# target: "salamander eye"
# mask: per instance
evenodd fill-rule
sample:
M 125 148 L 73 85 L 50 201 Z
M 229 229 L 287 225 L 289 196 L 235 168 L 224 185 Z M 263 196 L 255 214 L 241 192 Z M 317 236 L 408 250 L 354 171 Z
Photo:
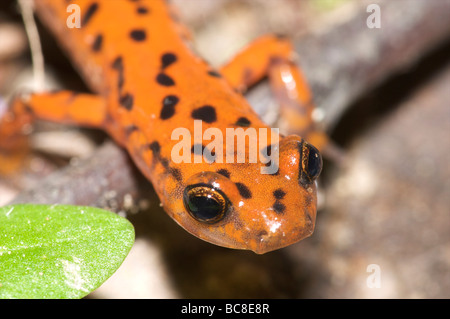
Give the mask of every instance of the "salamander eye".
M 302 155 L 302 169 L 303 171 L 311 182 L 318 178 L 322 169 L 322 158 L 318 150 L 313 146 L 305 142 L 302 149 L 303 154 Z
M 185 207 L 192 217 L 201 222 L 208 223 L 215 223 L 221 220 L 225 215 L 228 209 L 228 201 L 225 195 L 219 190 L 207 184 L 195 184 L 187 187 L 184 191 L 183 200 Z

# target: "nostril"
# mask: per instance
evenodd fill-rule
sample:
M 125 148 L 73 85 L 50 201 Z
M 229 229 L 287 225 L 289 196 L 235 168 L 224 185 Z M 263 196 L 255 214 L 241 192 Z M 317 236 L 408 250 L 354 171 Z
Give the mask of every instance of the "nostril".
M 268 247 L 267 243 L 269 238 L 269 234 L 266 230 L 262 230 L 257 233 L 255 237 L 255 241 L 252 241 L 252 242 L 249 248 L 253 251 L 258 254 L 263 254 L 270 250 Z
M 258 233 L 258 237 L 264 237 L 268 235 L 267 231 L 263 230 Z
M 260 231 L 257 235 L 257 239 L 258 238 L 260 243 L 261 243 L 265 242 L 268 237 L 268 232 L 265 230 Z

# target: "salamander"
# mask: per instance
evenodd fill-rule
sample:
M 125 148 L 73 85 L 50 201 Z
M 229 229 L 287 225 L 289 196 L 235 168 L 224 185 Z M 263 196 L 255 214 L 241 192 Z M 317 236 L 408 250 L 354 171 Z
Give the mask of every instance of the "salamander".
M 170 5 L 164 0 L 76 0 L 35 0 L 35 9 L 39 17 L 52 32 L 88 85 L 93 93 L 81 93 L 66 91 L 36 93 L 15 98 L 0 122 L 0 136 L 6 149 L 21 134 L 22 128 L 37 119 L 97 128 L 105 131 L 120 145 L 126 149 L 143 175 L 151 181 L 166 212 L 187 231 L 201 239 L 223 247 L 251 250 L 259 254 L 285 247 L 311 235 L 314 229 L 317 203 L 316 182 L 322 167 L 322 160 L 319 151 L 325 140 L 311 119 L 313 103 L 309 88 L 296 62 L 296 56 L 289 40 L 281 36 L 267 35 L 255 40 L 222 67 L 213 68 L 192 50 L 187 28 L 179 21 Z M 203 134 L 211 127 L 226 135 L 228 129 L 267 129 L 277 142 L 249 134 L 243 151 L 233 151 L 234 159 L 243 154 L 244 162 L 218 160 L 219 147 L 211 149 L 209 141 L 193 139 L 188 150 L 190 162 L 175 160 L 173 150 L 181 141 L 173 138 L 174 129 L 183 128 L 192 134 L 199 123 Z M 282 135 L 265 124 L 250 106 L 243 94 L 251 86 L 265 77 L 269 79 L 274 94 L 288 117 L 288 122 L 299 135 Z M 80 26 L 68 28 L 68 7 L 75 3 L 80 10 Z M 261 173 L 263 168 L 273 164 L 266 159 L 276 152 L 278 156 L 276 171 L 266 174 Z M 267 161 L 249 162 L 251 148 L 260 144 L 259 157 Z

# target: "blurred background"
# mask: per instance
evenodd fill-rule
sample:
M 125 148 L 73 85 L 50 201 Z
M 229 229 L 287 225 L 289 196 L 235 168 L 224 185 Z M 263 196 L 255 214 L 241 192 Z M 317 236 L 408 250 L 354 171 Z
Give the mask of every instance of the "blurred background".
M 25 165 L 0 168 L 0 206 L 15 201 L 50 202 L 54 192 L 60 202 L 84 205 L 72 196 L 61 198 L 63 193 L 79 193 L 72 174 L 76 169 L 78 176 L 102 176 L 103 154 L 114 152 L 122 165 L 129 167 L 128 176 L 118 178 L 96 197 L 94 190 L 98 178 L 89 179 L 90 204 L 107 207 L 127 216 L 136 227 L 136 244 L 118 272 L 87 298 L 450 298 L 450 39 L 450 0 L 371 0 L 173 0 L 181 18 L 192 31 L 196 50 L 213 65 L 218 66 L 258 36 L 268 33 L 284 34 L 292 38 L 318 107 L 317 118 L 333 140 L 345 152 L 345 161 L 339 163 L 327 158 L 320 182 L 319 209 L 315 232 L 310 238 L 284 249 L 263 255 L 217 247 L 189 235 L 164 213 L 150 184 L 135 172 L 127 157 L 100 132 L 39 122 L 31 140 L 32 151 Z M 0 4 L 0 108 L 13 93 L 30 86 L 32 77 L 30 53 L 17 2 L 3 0 Z M 40 26 L 48 87 L 89 91 L 46 29 Z M 247 93 L 248 100 L 271 126 L 277 123 L 277 106 L 265 81 Z M 374 3 L 380 10 L 380 28 L 369 28 L 372 11 L 367 8 Z

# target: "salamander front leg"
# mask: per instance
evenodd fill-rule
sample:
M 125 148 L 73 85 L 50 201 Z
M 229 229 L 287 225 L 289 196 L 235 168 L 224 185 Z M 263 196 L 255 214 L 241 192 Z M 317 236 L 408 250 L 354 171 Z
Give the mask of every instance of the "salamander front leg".
M 258 39 L 234 57 L 232 61 L 225 65 L 220 69 L 221 73 L 235 89 L 244 92 L 251 86 L 268 76 L 273 93 L 280 104 L 280 111 L 281 117 L 286 124 L 286 133 L 291 134 L 296 134 L 303 137 L 318 148 L 323 149 L 328 143 L 328 139 L 324 133 L 318 128 L 313 118 L 314 105 L 311 93 L 308 85 L 301 71 L 295 62 L 296 58 L 296 54 L 292 46 L 291 42 L 283 38 L 274 36 L 265 36 Z
M 26 135 L 30 130 L 31 126 L 36 119 L 68 124 L 73 124 L 90 127 L 103 127 L 105 119 L 106 104 L 102 97 L 89 94 L 82 94 L 66 91 L 59 92 L 34 94 L 15 98 L 8 109 L 0 111 L 0 149 L 4 154 L 17 152 L 26 145 L 27 140 Z

